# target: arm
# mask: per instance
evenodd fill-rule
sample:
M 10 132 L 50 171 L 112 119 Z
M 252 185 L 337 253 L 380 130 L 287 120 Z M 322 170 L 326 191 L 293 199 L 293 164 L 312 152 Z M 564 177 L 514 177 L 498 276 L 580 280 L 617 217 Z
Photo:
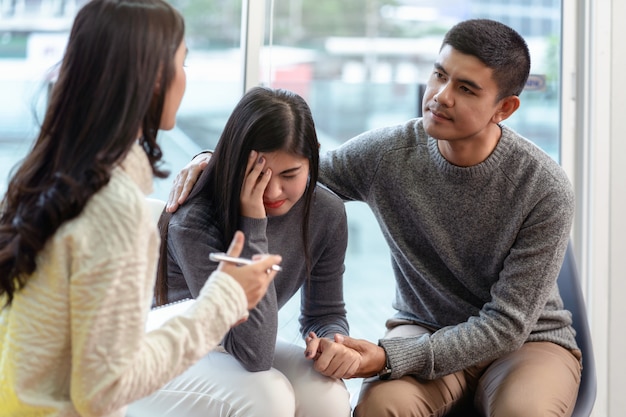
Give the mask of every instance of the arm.
M 343 294 L 343 276 L 345 269 L 344 263 L 347 246 L 348 230 L 346 214 L 344 204 L 333 194 L 319 185 L 315 195 L 310 220 L 311 252 L 314 262 L 311 273 L 310 281 L 305 281 L 301 293 L 301 302 L 300 331 L 304 338 L 312 331 L 320 337 L 333 338 L 335 334 L 349 335 L 349 331 Z
M 496 359 L 519 348 L 526 341 L 533 340 L 532 331 L 549 332 L 542 340 L 552 340 L 559 334 L 569 334 L 563 312 L 549 311 L 545 314 L 560 318 L 542 323 L 537 322 L 544 311 L 547 301 L 556 291 L 556 281 L 567 244 L 573 215 L 573 194 L 566 188 L 545 194 L 524 221 L 506 258 L 496 281 L 491 287 L 490 298 L 475 315 L 458 324 L 442 328 L 432 334 L 406 338 L 383 339 L 379 342 L 389 356 L 393 379 L 409 374 L 428 379 L 434 379 L 482 362 Z
M 201 292 L 196 303 L 184 314 L 169 320 L 158 329 L 146 334 L 144 328 L 152 297 L 158 238 L 148 210 L 137 195 L 127 195 L 118 201 L 104 201 L 98 210 L 92 202 L 85 220 L 81 219 L 86 226 L 67 243 L 72 256 L 70 280 L 70 298 L 72 354 L 71 394 L 72 400 L 80 415 L 108 414 L 154 391 L 182 372 L 216 345 L 230 327 L 247 315 L 248 299 L 240 284 L 225 272 L 216 272 Z M 245 270 L 230 266 L 224 268 L 236 275 L 254 275 L 267 279 L 264 268 L 277 260 L 268 259 Z
M 170 223 L 168 241 L 168 251 L 181 270 L 192 296 L 196 297 L 200 288 L 217 265 L 208 261 L 208 254 L 213 251 L 221 251 L 222 237 L 218 227 L 210 217 L 209 204 L 201 199 L 194 199 L 179 213 L 174 215 Z M 271 283 L 266 294 L 256 307 L 251 311 L 247 321 L 229 331 L 222 342 L 224 348 L 238 360 L 249 371 L 260 371 L 269 369 L 272 365 L 278 326 L 278 311 L 275 286 Z M 267 220 L 262 200 L 263 192 L 271 176 L 269 170 L 259 179 L 264 163 L 257 163 L 257 152 L 251 152 L 247 169 L 248 174 L 241 192 L 241 217 L 239 227 L 246 235 L 246 245 L 241 256 L 250 258 L 256 254 L 268 252 L 268 242 L 266 234 Z
M 364 133 L 350 140 L 337 149 L 320 156 L 320 181 L 345 200 L 354 200 L 363 201 L 364 196 L 357 191 L 360 189 L 367 190 L 367 185 L 374 175 L 381 149 L 387 139 L 395 133 L 393 128 L 385 128 Z M 207 165 L 212 155 L 211 151 L 205 151 L 198 154 L 177 174 L 166 205 L 167 212 L 173 213 L 185 202 L 202 171 Z
M 208 260 L 208 254 L 212 252 L 224 252 L 220 235 L 216 226 L 210 226 L 207 211 L 194 202 L 185 207 L 184 218 L 179 220 L 175 216 L 170 224 L 168 235 L 168 253 L 180 268 L 193 297 L 197 298 L 207 279 L 217 268 L 217 264 Z M 270 283 L 267 293 L 250 313 L 247 321 L 229 330 L 222 342 L 225 349 L 241 362 L 246 369 L 252 371 L 270 369 L 273 358 L 277 329 L 277 316 L 276 297 L 274 284 Z M 246 219 L 242 219 L 241 228 L 246 236 L 246 243 L 241 256 L 249 258 L 256 254 L 268 252 L 267 241 L 265 234 L 267 219 Z
M 396 136 L 407 138 L 394 141 L 391 135 L 379 134 L 396 143 L 384 149 L 376 137 L 364 149 L 381 148 L 380 155 L 389 155 L 382 170 L 368 152 L 364 152 L 370 171 L 376 173 L 376 177 L 370 180 L 372 174 L 362 170 L 355 172 L 366 180 L 352 179 L 346 169 L 359 155 L 349 150 L 355 144 L 347 144 L 331 154 L 333 159 L 324 161 L 331 173 L 322 179 L 346 198 L 365 199 L 383 221 L 387 219 L 386 230 L 398 246 L 391 247 L 398 286 L 396 304 L 407 319 L 422 320 L 427 325 L 444 327 L 430 336 L 379 341 L 389 356 L 394 379 L 410 373 L 423 378 L 435 378 L 486 360 L 492 360 L 516 349 L 527 340 L 535 340 L 542 331 L 550 341 L 559 333 L 568 335 L 566 311 L 544 311 L 547 300 L 555 300 L 555 284 L 571 228 L 574 203 L 570 186 L 563 174 L 543 163 L 536 165 L 532 156 L 516 166 L 520 175 L 510 178 L 511 170 L 501 169 L 501 188 L 525 199 L 511 203 L 511 212 L 503 212 L 501 204 L 488 208 L 499 217 L 503 228 L 493 230 L 502 239 L 497 257 L 489 250 L 490 241 L 485 241 L 485 251 L 478 253 L 494 266 L 487 277 L 481 278 L 482 266 L 475 262 L 480 258 L 463 259 L 464 254 L 473 250 L 464 250 L 463 233 L 453 234 L 465 230 L 462 226 L 451 232 L 443 226 L 440 234 L 435 230 L 425 237 L 406 232 L 411 222 L 403 223 L 395 211 L 383 212 L 392 201 L 393 196 L 386 192 L 391 177 L 386 173 L 399 171 L 389 168 L 398 164 L 406 146 L 413 146 L 415 155 L 419 154 L 421 158 L 408 159 L 400 164 L 411 173 L 429 164 L 426 138 L 415 142 L 407 129 Z M 428 219 L 429 211 L 441 201 L 436 192 L 437 180 L 421 183 L 415 175 L 406 186 L 420 202 L 430 197 L 427 205 L 415 222 L 427 226 L 438 223 L 443 209 Z M 415 301 L 425 293 L 415 293 L 421 282 L 432 294 L 439 293 L 443 302 L 456 307 L 458 300 L 467 306 L 467 315 L 457 314 L 451 321 L 444 310 L 418 310 L 425 305 Z M 431 285 L 437 273 L 454 280 L 454 274 L 472 284 L 472 280 L 490 283 L 481 288 L 479 284 L 469 293 L 471 304 L 456 293 L 441 291 Z M 433 238 L 438 246 L 421 245 L 427 249 L 433 249 L 433 259 L 442 265 L 437 268 L 425 267 L 415 247 Z M 464 266 L 476 266 L 471 275 L 463 275 Z M 434 257 L 452 247 L 443 259 Z M 481 228 L 475 228 L 473 237 L 481 236 Z M 494 224 L 492 218 L 484 218 L 483 224 Z M 376 192 L 370 192 L 368 184 L 374 184 Z M 477 196 L 475 208 L 484 197 Z M 433 311 L 439 314 L 431 318 L 427 315 Z M 397 150 L 392 155 L 388 151 L 392 146 Z M 570 348 L 565 337 L 560 342 Z M 448 212 L 448 218 L 452 218 L 453 210 Z M 430 190 L 422 184 L 433 185 Z M 462 272 L 452 272 L 453 267 Z M 501 202 L 503 198 L 492 199 Z
M 371 184 L 377 173 L 380 161 L 384 154 L 389 142 L 393 140 L 397 127 L 372 130 L 361 134 L 349 140 L 336 149 L 327 152 L 320 156 L 320 164 L 319 181 L 346 201 L 366 201 L 369 194 Z
M 327 376 L 347 378 L 373 376 L 380 372 L 386 364 L 386 355 L 392 372 L 390 378 L 395 379 L 409 374 L 426 379 L 434 379 L 478 363 L 495 359 L 518 348 L 525 342 L 532 339 L 531 331 L 537 327 L 536 323 L 549 297 L 554 292 L 556 279 L 568 238 L 567 227 L 562 227 L 563 231 L 555 234 L 552 228 L 555 224 L 565 226 L 571 219 L 571 211 L 556 208 L 561 204 L 556 197 L 552 204 L 546 204 L 531 215 L 520 232 L 516 244 L 507 258 L 499 279 L 492 287 L 492 300 L 485 304 L 477 315 L 470 317 L 468 321 L 421 336 L 381 339 L 378 345 L 367 341 L 341 337 L 334 341 L 316 340 L 314 334 L 307 339 L 307 357 L 315 360 L 315 369 Z M 572 202 L 567 196 L 562 194 L 566 201 Z M 559 214 L 547 215 L 551 211 Z M 546 326 L 541 330 L 550 330 Z

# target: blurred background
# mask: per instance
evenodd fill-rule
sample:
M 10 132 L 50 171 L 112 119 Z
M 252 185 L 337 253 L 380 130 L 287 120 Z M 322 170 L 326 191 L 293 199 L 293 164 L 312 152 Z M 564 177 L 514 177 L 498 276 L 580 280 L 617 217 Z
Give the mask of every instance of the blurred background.
M 323 151 L 335 147 L 365 130 L 401 122 L 420 115 L 420 85 L 427 80 L 445 32 L 458 21 L 479 17 L 496 19 L 513 27 L 526 38 L 532 53 L 532 76 L 522 96 L 522 107 L 506 123 L 534 142 L 559 162 L 560 155 L 560 89 L 561 2 L 554 0 L 456 0 L 438 1 L 416 0 L 283 0 L 264 1 L 262 9 L 250 9 L 250 3 L 239 0 L 171 0 L 172 4 L 184 14 L 187 27 L 186 39 L 189 50 L 186 66 L 188 84 L 174 131 L 159 133 L 159 140 L 164 150 L 166 166 L 173 172 L 169 179 L 157 181 L 154 196 L 166 200 L 173 176 L 200 150 L 213 148 L 232 109 L 245 90 L 245 68 L 251 64 L 260 84 L 290 89 L 304 96 L 312 109 Z M 54 79 L 55 65 L 62 57 L 73 18 L 85 0 L 0 0 L 0 195 L 4 192 L 9 172 L 29 150 L 45 108 L 48 83 Z M 350 242 L 346 262 L 345 291 L 352 336 L 375 341 L 384 334 L 384 319 L 393 313 L 394 280 L 390 269 L 388 248 L 369 209 L 360 203 L 348 203 Z M 299 301 L 296 296 L 281 312 L 281 336 L 301 344 L 297 322 Z M 250 63 L 242 51 L 250 46 L 248 26 L 255 22 L 261 26 L 257 61 Z

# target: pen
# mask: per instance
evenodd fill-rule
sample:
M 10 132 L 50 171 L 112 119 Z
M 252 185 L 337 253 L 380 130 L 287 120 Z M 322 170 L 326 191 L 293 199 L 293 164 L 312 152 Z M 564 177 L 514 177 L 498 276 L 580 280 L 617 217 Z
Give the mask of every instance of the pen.
M 224 253 L 210 253 L 209 258 L 213 261 L 217 262 L 222 261 L 233 263 L 241 265 L 250 265 L 253 261 L 249 259 L 229 256 Z M 282 271 L 282 267 L 278 265 L 272 265 L 271 269 L 275 271 Z

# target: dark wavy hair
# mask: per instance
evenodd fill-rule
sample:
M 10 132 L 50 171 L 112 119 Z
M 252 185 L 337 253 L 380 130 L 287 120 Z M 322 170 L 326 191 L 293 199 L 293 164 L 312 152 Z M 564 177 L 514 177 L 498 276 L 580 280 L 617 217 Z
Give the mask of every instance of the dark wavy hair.
M 166 92 L 175 73 L 174 56 L 184 37 L 184 23 L 180 14 L 163 0 L 91 0 L 77 14 L 40 131 L 32 149 L 12 176 L 0 209 L 0 296 L 6 295 L 6 306 L 10 305 L 16 292 L 26 285 L 28 278 L 36 268 L 36 257 L 49 239 L 63 223 L 78 216 L 92 195 L 108 183 L 113 167 L 122 160 L 137 140 L 148 156 L 155 176 L 163 177 L 168 174 L 158 168 L 162 153 L 156 141 Z M 137 139 L 140 130 L 144 136 Z
M 309 249 L 309 225 L 310 209 L 319 171 L 319 144 L 311 111 L 305 100 L 300 96 L 288 90 L 262 87 L 254 87 L 245 94 L 236 106 L 228 120 L 208 166 L 202 174 L 188 199 L 192 199 L 198 195 L 208 196 L 216 205 L 217 224 L 223 225 L 223 235 L 225 248 L 229 244 L 238 228 L 240 215 L 240 194 L 246 174 L 246 169 L 249 156 L 252 151 L 265 152 L 283 151 L 309 160 L 309 179 L 306 191 L 303 196 L 305 209 L 302 221 L 302 237 L 305 253 L 307 275 L 310 275 L 311 263 Z M 156 305 L 167 303 L 167 226 L 171 215 L 164 213 L 161 218 L 159 224 L 161 231 L 161 256 L 155 291 Z
M 445 36 L 441 47 L 449 45 L 460 52 L 475 57 L 488 67 L 493 70 L 493 77 L 499 88 L 498 100 L 512 95 L 519 96 L 524 88 L 530 72 L 531 61 L 528 47 L 524 39 L 515 30 L 497 21 L 486 19 L 470 19 L 457 24 L 450 29 Z

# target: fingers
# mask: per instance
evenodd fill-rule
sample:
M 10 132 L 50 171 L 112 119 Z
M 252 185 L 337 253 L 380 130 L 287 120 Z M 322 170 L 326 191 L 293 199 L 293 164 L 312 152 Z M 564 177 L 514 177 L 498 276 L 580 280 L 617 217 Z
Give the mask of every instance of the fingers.
M 254 218 L 262 218 L 266 217 L 265 208 L 263 202 L 263 195 L 271 177 L 271 169 L 264 169 L 266 161 L 264 157 L 259 155 L 255 150 L 250 153 L 247 165 L 247 173 L 242 186 L 240 198 L 241 212 L 243 216 Z
M 238 266 L 229 262 L 220 262 L 217 269 L 228 274 L 240 284 L 246 296 L 248 310 L 253 309 L 264 296 L 270 283 L 275 277 L 277 273 L 272 267 L 281 263 L 282 259 L 280 255 L 262 255 L 253 257 L 253 262 L 244 266 Z M 228 249 L 227 254 L 234 257 L 240 256 L 244 246 L 245 237 L 241 231 L 237 231 L 234 236 Z
M 320 352 L 320 340 L 314 332 L 310 332 L 308 336 L 305 339 L 306 344 L 305 355 L 305 359 L 316 360 L 319 356 Z
M 248 308 L 253 309 L 264 296 L 271 281 L 275 278 L 277 271 L 273 270 L 271 266 L 280 264 L 282 258 L 277 255 L 266 255 L 261 259 L 256 261 L 252 264 L 241 268 L 252 268 L 252 273 L 256 282 L 254 282 L 249 288 L 248 295 Z
M 242 231 L 236 231 L 227 251 L 227 255 L 235 257 L 239 257 L 243 249 L 245 239 Z
M 272 269 L 272 265 L 281 263 L 281 257 L 277 255 L 266 255 L 265 257 L 252 263 L 253 264 L 242 266 L 237 266 L 231 263 L 221 262 L 218 269 L 228 274 L 240 284 L 245 294 L 247 302 L 247 309 L 252 310 L 264 296 L 267 291 L 269 285 L 276 275 L 277 272 Z
M 362 347 L 358 340 L 354 339 L 349 336 L 341 335 L 337 334 L 335 337 L 335 341 L 349 348 L 354 349 L 358 351 Z
M 172 188 L 169 194 L 166 206 L 166 211 L 170 213 L 175 212 L 182 203 L 186 200 L 202 172 L 207 166 L 211 156 L 211 153 L 202 153 L 193 158 L 179 173 L 174 180 Z
M 324 375 L 336 378 L 349 378 L 354 377 L 359 367 L 361 358 L 359 353 L 340 344 L 324 338 L 319 339 L 321 353 L 315 361 L 314 365 L 314 369 Z

